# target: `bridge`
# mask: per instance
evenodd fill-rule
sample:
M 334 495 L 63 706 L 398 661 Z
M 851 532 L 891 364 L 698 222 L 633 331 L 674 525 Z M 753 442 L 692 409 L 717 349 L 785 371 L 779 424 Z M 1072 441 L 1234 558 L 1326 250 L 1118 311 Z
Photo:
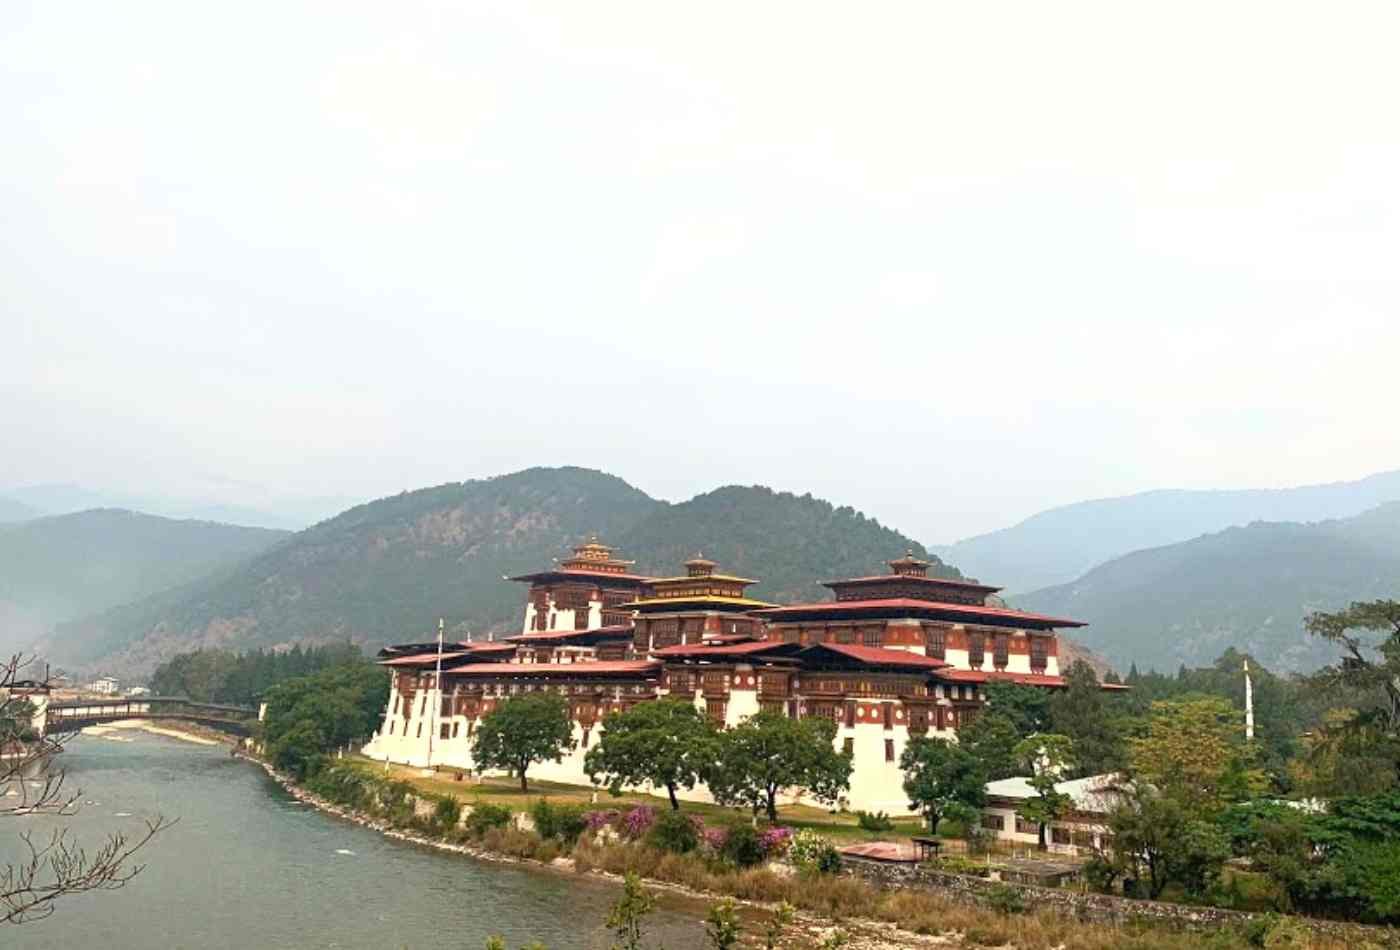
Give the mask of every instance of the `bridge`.
M 128 719 L 176 719 L 204 723 L 225 731 L 247 735 L 257 721 L 257 710 L 249 707 L 195 702 L 186 697 L 143 696 L 139 697 L 49 702 L 46 711 L 46 732 L 72 732 L 87 726 Z

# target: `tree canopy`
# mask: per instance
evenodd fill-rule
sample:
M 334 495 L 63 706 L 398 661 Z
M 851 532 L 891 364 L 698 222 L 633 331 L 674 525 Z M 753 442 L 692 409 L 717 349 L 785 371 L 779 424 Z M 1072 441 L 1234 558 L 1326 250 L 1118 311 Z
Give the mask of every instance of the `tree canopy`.
M 848 787 L 853 764 L 849 755 L 834 751 L 835 723 L 825 719 L 792 719 L 780 714 L 761 712 L 720 735 L 720 761 L 710 781 L 710 791 L 721 804 L 748 806 L 756 812 L 763 810 L 770 820 L 777 820 L 777 795 L 785 789 L 800 789 L 820 802 L 836 804 Z
M 532 763 L 558 758 L 573 746 L 572 725 L 567 701 L 561 696 L 552 693 L 536 692 L 507 699 L 483 717 L 476 731 L 473 744 L 473 759 L 479 769 L 502 769 L 518 775 L 522 791 L 528 791 L 527 770 Z
M 919 736 L 910 741 L 901 756 L 899 764 L 904 774 L 903 788 L 910 800 L 910 808 L 918 810 L 928 823 L 930 834 L 936 834 L 939 821 L 945 817 L 968 822 L 985 802 L 986 774 L 976 756 L 958 743 L 935 737 Z
M 648 784 L 666 789 L 673 809 L 679 809 L 677 788 L 691 789 L 713 770 L 718 754 L 718 738 L 714 726 L 691 702 L 674 698 L 664 698 L 651 702 L 642 703 L 605 718 L 599 742 L 585 756 L 585 768 L 591 780 L 608 786 L 612 794 L 617 795 L 626 787 Z

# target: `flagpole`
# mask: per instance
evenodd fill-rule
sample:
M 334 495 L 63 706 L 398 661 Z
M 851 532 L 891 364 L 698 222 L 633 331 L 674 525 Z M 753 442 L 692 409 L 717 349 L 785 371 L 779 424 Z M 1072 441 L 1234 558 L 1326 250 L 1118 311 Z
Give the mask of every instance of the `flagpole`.
M 437 641 L 437 654 L 435 664 L 434 688 L 437 693 L 437 699 L 433 708 L 433 713 L 430 723 L 430 732 L 429 736 L 427 766 L 432 767 L 433 744 L 437 727 L 442 696 L 441 673 L 444 638 L 444 620 L 440 616 L 439 621 Z

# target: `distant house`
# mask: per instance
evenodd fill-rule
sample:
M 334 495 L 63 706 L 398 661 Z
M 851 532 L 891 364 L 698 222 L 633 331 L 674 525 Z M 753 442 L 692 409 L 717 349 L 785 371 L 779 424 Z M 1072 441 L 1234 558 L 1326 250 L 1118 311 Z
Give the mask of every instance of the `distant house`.
M 1087 852 L 1101 847 L 1108 834 L 1106 819 L 1120 797 L 1118 787 L 1123 777 L 1115 772 L 1056 783 L 1056 791 L 1069 796 L 1074 804 L 1071 812 L 1062 820 L 1052 823 L 1047 832 L 1047 843 L 1051 851 L 1069 854 Z M 1038 825 L 1020 817 L 1017 811 L 1020 806 L 1037 795 L 1028 777 L 1015 777 L 988 783 L 985 787 L 987 802 L 982 811 L 981 826 L 1002 841 L 1033 846 L 1038 844 Z
M 127 695 L 133 697 L 145 696 L 150 694 L 150 688 L 140 686 L 136 686 L 131 688 L 127 691 Z
M 96 679 L 87 684 L 86 689 L 90 692 L 105 695 L 114 695 L 118 693 L 120 684 L 118 680 L 112 677 L 104 676 Z

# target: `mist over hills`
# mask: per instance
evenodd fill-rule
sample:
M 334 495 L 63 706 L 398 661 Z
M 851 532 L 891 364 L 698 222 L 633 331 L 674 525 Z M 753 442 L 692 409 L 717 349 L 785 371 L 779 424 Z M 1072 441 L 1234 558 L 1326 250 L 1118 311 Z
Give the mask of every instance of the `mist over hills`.
M 174 520 L 118 509 L 99 509 L 74 514 L 34 519 L 0 528 L 0 650 L 28 646 L 51 625 L 181 585 L 271 547 L 287 535 L 283 532 L 198 521 Z
M 1400 597 L 1400 503 L 1389 503 L 1350 518 L 1310 523 L 1255 522 L 1175 544 L 1133 552 L 1094 568 L 1076 581 L 1012 598 L 1014 606 L 1087 620 L 1091 626 L 1075 633 L 1076 638 L 1123 669 L 1135 662 L 1139 668 L 1173 671 L 1181 664 L 1204 667 L 1231 645 L 1278 671 L 1309 670 L 1336 659 L 1336 649 L 1306 634 L 1302 620 L 1309 611 L 1341 608 L 1354 600 Z
M 647 573 L 671 574 L 698 549 L 728 570 L 760 578 L 753 595 L 783 600 L 825 596 L 818 580 L 881 569 L 882 562 L 909 549 L 923 556 L 923 546 L 847 507 L 758 487 L 728 486 L 676 505 L 654 500 L 615 476 L 579 468 L 536 468 L 504 476 L 413 491 L 355 507 L 233 567 L 180 588 L 57 627 L 46 653 L 59 663 L 141 674 L 172 653 L 203 645 L 244 649 L 310 641 L 352 640 L 369 645 L 428 636 L 442 615 L 455 633 L 514 630 L 520 619 L 523 589 L 501 577 L 540 569 L 594 532 Z M 941 562 L 933 569 L 946 576 L 961 576 Z
M 1010 595 L 1068 583 L 1098 565 L 1130 552 L 1173 544 L 1236 525 L 1245 525 L 1256 521 L 1304 523 L 1351 517 L 1390 501 L 1400 501 L 1400 471 L 1389 471 L 1355 481 L 1292 488 L 1207 491 L 1189 490 L 1159 490 L 1121 497 L 1087 501 L 1049 509 L 1010 527 L 931 549 L 973 577 L 1004 586 Z
M 0 526 L 9 523 L 24 521 L 38 516 L 39 512 L 31 507 L 20 502 L 6 497 L 0 497 Z
M 270 498 L 260 505 L 239 504 L 216 498 L 181 498 L 155 494 L 100 490 L 69 483 L 46 483 L 5 489 L 0 500 L 0 522 L 50 515 L 61 515 L 102 508 L 121 508 L 174 519 L 211 521 L 232 525 L 296 531 L 347 509 L 355 501 L 342 497 L 304 498 Z M 19 516 L 7 518 L 6 514 L 8 504 L 18 505 Z

